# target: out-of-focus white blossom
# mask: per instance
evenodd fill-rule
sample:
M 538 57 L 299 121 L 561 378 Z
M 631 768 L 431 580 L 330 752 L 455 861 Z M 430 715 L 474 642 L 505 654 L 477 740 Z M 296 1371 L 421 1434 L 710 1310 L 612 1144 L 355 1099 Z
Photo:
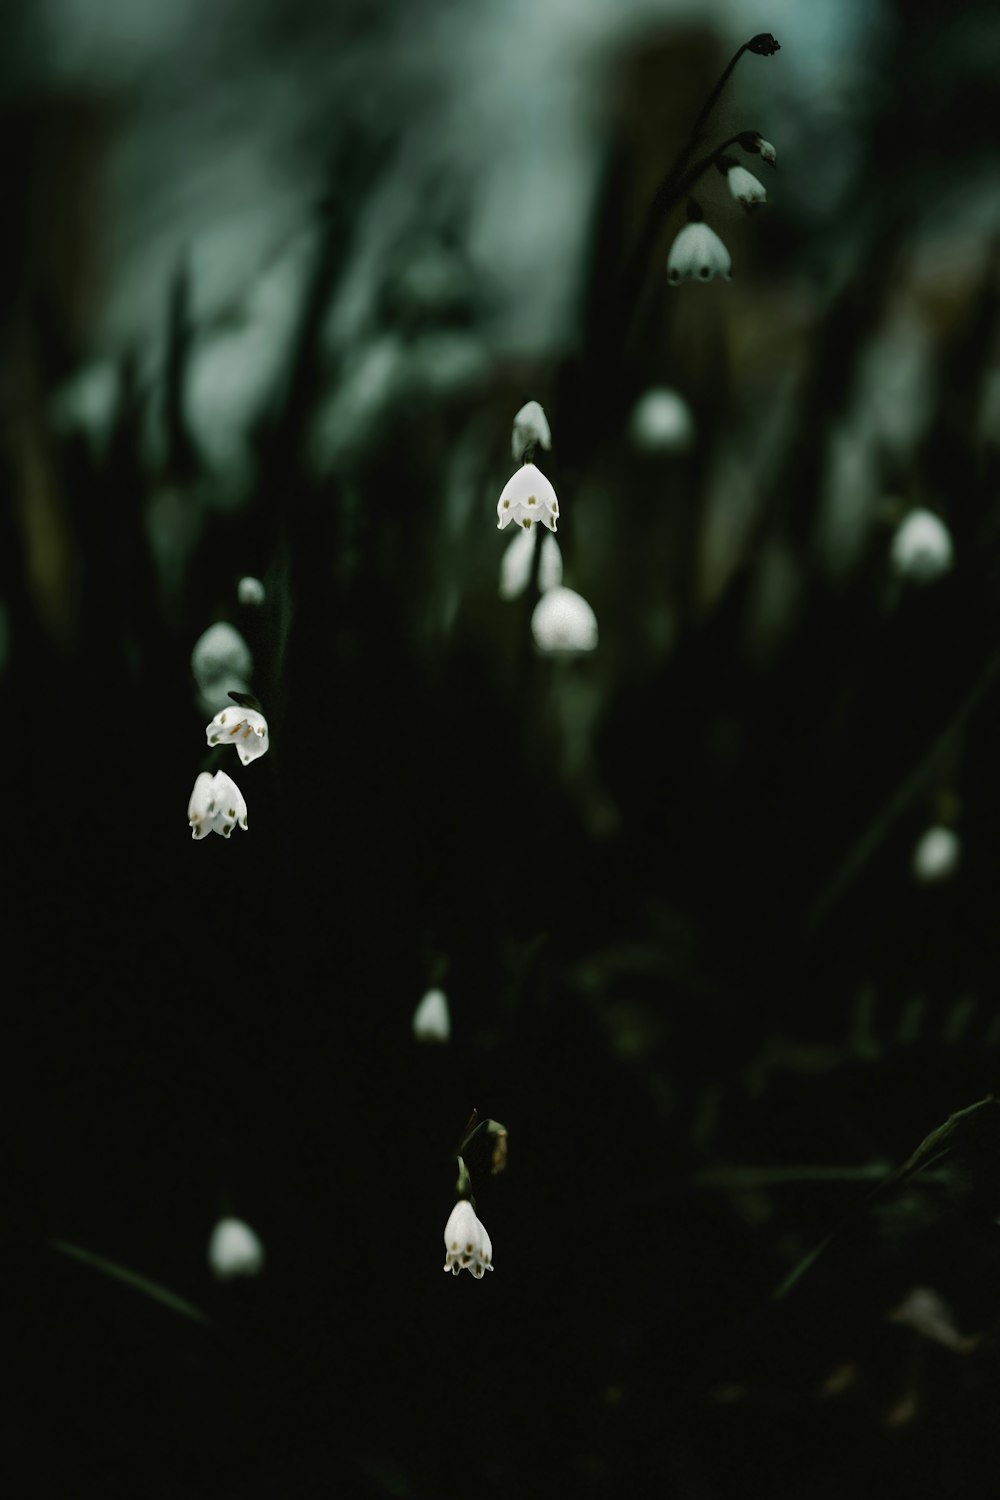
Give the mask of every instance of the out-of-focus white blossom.
M 748 209 L 766 202 L 766 190 L 761 182 L 742 165 L 733 165 L 726 173 L 727 181 L 731 194 L 736 201 Z
M 538 584 L 540 592 L 544 593 L 559 586 L 562 582 L 563 572 L 562 554 L 558 543 L 554 535 L 548 533 L 542 540 L 539 564 Z
M 263 1246 L 257 1234 L 243 1221 L 234 1217 L 223 1217 L 216 1225 L 209 1240 L 208 1251 L 208 1261 L 213 1274 L 219 1280 L 228 1280 L 236 1277 L 255 1276 L 262 1271 L 265 1258 Z
M 773 144 L 760 137 L 758 147 L 758 152 L 764 162 L 772 166 L 776 166 L 776 150 Z
M 196 779 L 188 807 L 188 819 L 194 839 L 201 840 L 213 831 L 228 838 L 237 822 L 245 831 L 248 827 L 246 802 L 236 785 L 227 774 L 219 770 L 213 775 L 203 771 Z
M 926 509 L 918 508 L 909 513 L 896 531 L 891 548 L 891 562 L 896 574 L 922 584 L 933 582 L 953 566 L 954 550 L 950 532 L 938 516 Z
M 913 854 L 913 873 L 921 883 L 933 883 L 945 880 L 954 874 L 959 862 L 961 850 L 959 838 L 951 828 L 941 825 L 936 825 L 927 829 L 918 841 Z
M 665 387 L 649 389 L 638 401 L 633 410 L 630 423 L 630 436 L 635 447 L 646 452 L 682 452 L 689 448 L 694 438 L 694 422 L 689 408 L 680 393 Z
M 511 600 L 521 596 L 529 585 L 534 556 L 535 535 L 532 529 L 519 528 L 506 550 L 501 561 L 499 591 L 502 599 Z M 561 583 L 563 569 L 561 551 L 554 535 L 547 532 L 542 541 L 538 575 L 539 590 L 543 593 Z
M 598 624 L 593 609 L 581 595 L 563 586 L 548 589 L 541 597 L 532 614 L 531 629 L 536 646 L 545 654 L 574 654 L 594 650 L 598 642 Z
M 245 576 L 239 580 L 237 591 L 239 602 L 244 605 L 251 606 L 261 606 L 265 601 L 266 594 L 263 583 L 254 576 Z
M 435 988 L 426 993 L 415 1010 L 412 1020 L 412 1031 L 416 1040 L 424 1042 L 447 1042 L 450 1037 L 451 1027 L 450 1014 L 446 996 L 442 990 Z
M 553 486 L 533 463 L 523 465 L 511 476 L 500 495 L 497 506 L 498 529 L 504 529 L 512 520 L 529 529 L 534 521 L 539 521 L 554 532 L 557 528 L 559 505 Z
M 549 424 L 542 407 L 537 401 L 531 400 L 524 405 L 514 417 L 512 429 L 512 452 L 515 460 L 520 461 L 528 449 L 537 445 L 547 450 L 551 449 L 551 434 Z
M 231 702 L 229 707 L 218 712 L 206 727 L 207 745 L 234 744 L 243 766 L 265 754 L 269 747 L 267 722 L 263 714 L 256 710 L 239 706 Z
M 455 1206 L 447 1222 L 444 1234 L 446 1249 L 446 1261 L 443 1269 L 457 1276 L 461 1269 L 468 1269 L 476 1279 L 480 1279 L 486 1270 L 492 1271 L 492 1247 L 489 1235 L 468 1200 L 460 1200 Z
M 731 280 L 731 256 L 719 236 L 703 221 L 687 223 L 674 239 L 668 255 L 667 268 L 668 281 L 674 286 L 683 280 L 693 279 L 705 282 L 711 281 L 717 274 Z
M 219 622 L 210 627 L 200 636 L 193 649 L 191 659 L 192 672 L 198 685 L 202 688 L 225 674 L 231 674 L 245 680 L 251 677 L 253 666 L 252 652 L 242 636 L 231 624 Z

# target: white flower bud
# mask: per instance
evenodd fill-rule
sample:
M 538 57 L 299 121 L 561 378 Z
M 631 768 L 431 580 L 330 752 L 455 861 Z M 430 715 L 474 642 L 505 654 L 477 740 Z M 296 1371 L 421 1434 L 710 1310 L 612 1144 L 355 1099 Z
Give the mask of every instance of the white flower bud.
M 245 576 L 239 580 L 237 591 L 238 599 L 241 604 L 249 606 L 261 606 L 265 601 L 266 594 L 263 583 L 254 576 Z
M 934 513 L 919 507 L 906 516 L 894 535 L 891 548 L 891 562 L 895 572 L 920 584 L 932 582 L 952 568 L 954 552 L 951 536 L 946 526 Z
M 249 679 L 253 669 L 253 658 L 249 647 L 240 633 L 230 623 L 218 622 L 210 627 L 200 636 L 193 649 L 191 659 L 192 672 L 199 687 L 203 689 L 224 674 L 231 674 L 241 679 Z
M 958 836 L 951 828 L 941 825 L 935 825 L 926 830 L 916 845 L 913 856 L 913 872 L 917 880 L 923 883 L 933 883 L 948 879 L 956 871 L 960 858 L 961 848 Z
M 534 609 L 531 620 L 532 635 L 538 649 L 546 654 L 570 655 L 595 650 L 598 640 L 598 625 L 593 609 L 577 592 L 558 585 L 545 592 Z
M 238 822 L 245 831 L 248 827 L 246 802 L 231 778 L 221 771 L 212 775 L 203 771 L 197 778 L 189 801 L 188 818 L 194 840 L 204 839 L 212 831 L 228 838 Z
M 704 282 L 711 281 L 716 274 L 731 280 L 731 256 L 719 236 L 703 221 L 687 223 L 675 238 L 668 255 L 667 272 L 669 282 L 674 286 L 682 280 L 694 279 Z
M 463 1268 L 468 1269 L 476 1279 L 481 1279 L 486 1270 L 492 1271 L 492 1247 L 489 1235 L 468 1200 L 460 1200 L 455 1206 L 447 1222 L 444 1234 L 447 1255 L 443 1269 L 457 1276 Z
M 230 701 L 230 706 L 216 714 L 206 728 L 207 743 L 210 747 L 220 743 L 235 745 L 242 765 L 265 754 L 269 747 L 267 722 L 263 714 L 255 710 L 238 706 Z
M 450 1038 L 451 1026 L 449 1009 L 444 991 L 435 988 L 428 991 L 418 1005 L 412 1018 L 412 1028 L 414 1039 L 423 1042 L 447 1042 Z
M 558 501 L 554 489 L 548 480 L 534 464 L 528 463 L 517 470 L 504 487 L 497 504 L 498 529 L 504 529 L 512 520 L 530 530 L 533 521 L 541 521 L 551 532 L 556 530 L 559 511 Z
M 773 144 L 760 137 L 758 147 L 758 151 L 763 161 L 772 166 L 776 166 L 776 150 Z
M 208 1261 L 213 1274 L 220 1281 L 242 1276 L 255 1276 L 262 1271 L 265 1259 L 263 1246 L 257 1234 L 242 1220 L 232 1217 L 225 1217 L 216 1224 L 209 1241 L 208 1250 Z
M 743 166 L 735 165 L 728 169 L 726 175 L 729 188 L 734 200 L 749 209 L 766 202 L 766 191 L 762 183 Z
M 547 450 L 551 449 L 551 434 L 549 425 L 543 409 L 537 401 L 532 400 L 526 403 L 514 417 L 512 431 L 512 452 L 515 460 L 520 461 L 528 449 L 537 445 Z
M 630 425 L 630 436 L 635 447 L 646 452 L 671 453 L 684 451 L 690 447 L 694 437 L 694 423 L 689 407 L 679 393 L 666 387 L 652 388 L 640 398 L 633 409 Z

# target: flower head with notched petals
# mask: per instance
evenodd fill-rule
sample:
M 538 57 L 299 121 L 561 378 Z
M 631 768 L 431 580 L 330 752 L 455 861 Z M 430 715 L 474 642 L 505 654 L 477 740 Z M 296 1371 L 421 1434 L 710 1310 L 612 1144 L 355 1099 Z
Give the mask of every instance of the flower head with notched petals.
M 206 727 L 206 737 L 209 745 L 224 744 L 234 744 L 244 765 L 266 753 L 268 746 L 268 728 L 264 715 L 256 710 L 234 705 L 219 712 Z
M 468 1269 L 476 1279 L 480 1279 L 486 1270 L 493 1270 L 491 1240 L 469 1201 L 461 1199 L 455 1206 L 447 1222 L 444 1234 L 446 1249 L 446 1261 L 443 1269 L 457 1276 L 462 1268 Z
M 717 274 L 730 280 L 731 268 L 731 257 L 722 240 L 705 222 L 698 220 L 685 225 L 675 238 L 668 255 L 667 272 L 669 282 L 674 286 L 682 280 L 694 279 L 704 282 L 711 281 Z
M 533 463 L 523 464 L 508 481 L 500 495 L 497 506 L 498 529 L 504 529 L 512 520 L 530 529 L 533 521 L 540 521 L 551 531 L 556 532 L 559 506 L 553 486 Z
M 748 210 L 766 202 L 766 190 L 761 182 L 751 172 L 736 163 L 729 168 L 726 174 L 728 186 L 733 198 Z
M 248 827 L 246 802 L 236 785 L 224 772 L 219 771 L 212 775 L 204 771 L 196 778 L 188 809 L 188 819 L 194 839 L 201 840 L 213 831 L 228 838 L 237 822 L 245 831 Z

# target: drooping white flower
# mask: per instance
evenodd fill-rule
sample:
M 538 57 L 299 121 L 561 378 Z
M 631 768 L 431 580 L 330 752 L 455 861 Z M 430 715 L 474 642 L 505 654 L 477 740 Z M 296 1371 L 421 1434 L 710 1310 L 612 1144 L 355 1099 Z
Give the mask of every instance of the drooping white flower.
M 246 802 L 236 785 L 226 773 L 220 771 L 212 775 L 204 771 L 196 778 L 188 809 L 188 819 L 194 839 L 201 840 L 213 831 L 228 838 L 237 822 L 245 831 L 248 827 Z
M 568 655 L 591 651 L 596 648 L 598 641 L 598 624 L 593 609 L 581 595 L 566 587 L 558 586 L 545 592 L 534 609 L 531 620 L 532 635 L 538 649 L 546 654 Z
M 217 679 L 227 674 L 246 680 L 251 677 L 253 666 L 252 652 L 242 636 L 232 625 L 225 622 L 218 622 L 207 629 L 199 638 L 192 651 L 191 664 L 192 672 L 199 687 L 203 689 Z
M 711 281 L 717 274 L 731 280 L 731 257 L 722 240 L 707 224 L 700 220 L 686 224 L 674 239 L 668 255 L 667 274 L 669 282 L 674 286 L 683 280 L 694 279 L 704 282 Z
M 551 449 L 551 434 L 549 424 L 542 407 L 537 401 L 531 400 L 524 405 L 514 417 L 512 429 L 512 452 L 515 460 L 520 461 L 528 449 L 537 445 L 547 450 Z
M 267 722 L 263 714 L 255 710 L 230 702 L 230 706 L 216 714 L 206 728 L 207 743 L 211 746 L 222 743 L 235 745 L 243 766 L 265 754 L 269 747 Z
M 236 1277 L 257 1275 L 262 1271 L 265 1258 L 263 1246 L 259 1237 L 244 1221 L 234 1217 L 223 1217 L 216 1225 L 210 1237 L 208 1248 L 208 1261 L 213 1274 L 218 1280 L 228 1280 Z
M 511 476 L 500 495 L 497 506 L 498 529 L 504 529 L 512 520 L 530 530 L 533 521 L 540 521 L 553 532 L 557 529 L 559 506 L 553 486 L 533 463 L 523 465 Z
M 460 1200 L 455 1206 L 447 1222 L 444 1234 L 446 1249 L 446 1261 L 443 1269 L 457 1276 L 462 1268 L 467 1269 L 479 1280 L 486 1270 L 493 1270 L 491 1241 L 486 1229 L 478 1218 L 471 1204 L 466 1200 Z
M 936 825 L 927 829 L 918 841 L 913 854 L 913 873 L 920 882 L 930 884 L 945 880 L 954 874 L 959 862 L 961 851 L 959 838 L 952 828 L 941 825 Z
M 415 1040 L 425 1042 L 447 1042 L 450 1038 L 451 1025 L 449 1009 L 446 996 L 442 990 L 435 988 L 426 993 L 415 1010 L 412 1020 L 412 1029 Z
M 521 596 L 529 585 L 534 555 L 535 535 L 532 529 L 520 528 L 507 547 L 501 561 L 499 591 L 502 599 L 511 600 Z M 541 592 L 557 586 L 562 580 L 562 556 L 555 535 L 547 532 L 542 541 L 538 575 L 538 585 Z
M 735 201 L 750 209 L 766 202 L 766 190 L 761 182 L 742 165 L 734 165 L 728 169 L 726 174 L 728 186 Z
M 920 584 L 932 582 L 948 571 L 953 565 L 954 550 L 950 532 L 938 516 L 925 508 L 916 508 L 906 516 L 894 535 L 891 548 L 891 562 L 895 572 Z
M 649 389 L 639 400 L 633 410 L 630 423 L 630 435 L 635 446 L 642 451 L 665 453 L 685 451 L 691 445 L 694 435 L 694 422 L 689 408 L 680 393 L 665 387 Z
M 562 582 L 563 572 L 562 554 L 558 543 L 554 535 L 548 533 L 542 540 L 539 564 L 538 584 L 540 592 L 544 593 L 559 586 Z
M 255 577 L 248 575 L 239 580 L 237 591 L 238 599 L 241 604 L 249 606 L 261 606 L 265 601 L 266 594 L 263 583 Z
M 758 147 L 758 152 L 764 162 L 772 166 L 776 166 L 776 150 L 773 144 L 760 137 Z

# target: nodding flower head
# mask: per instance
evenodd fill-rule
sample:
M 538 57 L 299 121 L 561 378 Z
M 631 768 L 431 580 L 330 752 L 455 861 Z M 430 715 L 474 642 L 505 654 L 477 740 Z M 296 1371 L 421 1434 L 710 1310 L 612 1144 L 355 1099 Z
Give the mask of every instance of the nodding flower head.
M 453 1209 L 446 1225 L 444 1236 L 447 1254 L 443 1269 L 457 1276 L 463 1268 L 469 1270 L 476 1279 L 481 1279 L 485 1271 L 493 1271 L 492 1247 L 489 1235 L 473 1209 L 472 1204 L 466 1200 L 459 1200 Z
M 557 528 L 559 505 L 553 486 L 534 464 L 527 463 L 517 470 L 504 487 L 497 504 L 498 529 L 504 529 L 512 520 L 530 530 L 534 521 L 542 522 L 553 533 Z
M 673 286 L 684 280 L 710 281 L 717 275 L 731 280 L 731 257 L 722 240 L 705 222 L 698 220 L 685 225 L 675 238 L 669 252 L 667 266 L 668 280 Z
M 960 861 L 961 849 L 959 838 L 952 828 L 942 825 L 933 825 L 926 830 L 919 840 L 913 852 L 913 872 L 918 881 L 928 884 L 946 880 L 954 874 Z
M 236 747 L 241 763 L 245 765 L 266 753 L 269 744 L 267 723 L 263 714 L 255 710 L 234 705 L 217 713 L 206 727 L 206 737 L 209 745 L 232 744 Z
M 237 592 L 239 602 L 244 605 L 258 607 L 264 604 L 266 597 L 264 585 L 259 579 L 248 574 L 239 580 Z
M 920 584 L 932 582 L 950 569 L 953 563 L 954 549 L 950 532 L 937 515 L 925 508 L 916 508 L 907 514 L 892 539 L 891 560 L 894 571 L 899 575 Z
M 262 1243 L 256 1233 L 242 1220 L 232 1217 L 224 1217 L 216 1225 L 209 1240 L 208 1253 L 209 1266 L 217 1280 L 226 1280 L 242 1276 L 253 1276 L 260 1273 L 264 1264 L 264 1252 Z
M 538 649 L 546 655 L 566 656 L 595 650 L 598 640 L 598 625 L 595 613 L 588 602 L 576 592 L 563 586 L 558 586 L 545 591 L 535 607 L 530 623 L 532 635 Z
M 537 445 L 546 450 L 551 449 L 551 434 L 549 424 L 542 407 L 536 400 L 531 400 L 520 409 L 513 419 L 512 434 L 512 452 L 515 460 L 520 461 L 528 450 Z
M 507 547 L 501 562 L 499 591 L 502 599 L 509 600 L 516 599 L 525 592 L 530 582 L 536 538 L 530 529 L 519 528 L 517 533 Z M 538 573 L 538 590 L 543 593 L 562 582 L 562 556 L 555 535 L 547 534 L 542 539 Z
M 773 144 L 766 140 L 757 131 L 750 131 L 739 134 L 738 143 L 743 149 L 752 154 L 759 154 L 762 160 L 772 167 L 776 165 L 776 150 Z
M 197 778 L 189 801 L 188 818 L 194 840 L 201 840 L 213 831 L 228 838 L 237 822 L 245 831 L 248 827 L 246 802 L 236 785 L 224 772 L 219 771 L 213 775 L 203 771 Z
M 766 202 L 766 190 L 760 181 L 744 167 L 734 163 L 726 172 L 727 181 L 732 197 L 746 208 L 751 209 Z
M 422 1042 L 444 1043 L 449 1040 L 451 1031 L 450 1014 L 446 996 L 442 990 L 434 988 L 427 991 L 413 1014 L 411 1025 L 414 1038 Z

